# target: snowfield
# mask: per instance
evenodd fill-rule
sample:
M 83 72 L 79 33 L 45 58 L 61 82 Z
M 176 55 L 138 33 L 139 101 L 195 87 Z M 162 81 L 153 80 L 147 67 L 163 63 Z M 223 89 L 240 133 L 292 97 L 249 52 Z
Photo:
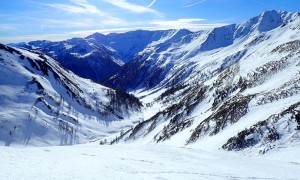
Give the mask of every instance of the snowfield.
M 238 153 L 219 151 L 208 152 L 195 149 L 157 145 L 126 145 L 100 146 L 94 143 L 84 145 L 22 148 L 8 147 L 0 147 L 0 160 L 1 164 L 0 171 L 0 179 L 21 179 L 25 180 L 40 179 L 139 179 L 281 179 L 300 179 L 300 163 L 299 148 L 288 148 L 283 155 L 281 151 L 269 153 L 268 155 L 251 157 Z

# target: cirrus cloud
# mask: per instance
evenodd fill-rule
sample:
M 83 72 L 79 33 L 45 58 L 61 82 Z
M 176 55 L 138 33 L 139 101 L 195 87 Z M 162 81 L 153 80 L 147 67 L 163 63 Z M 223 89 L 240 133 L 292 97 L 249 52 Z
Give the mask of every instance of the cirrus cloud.
M 187 18 L 185 19 L 170 20 L 162 21 L 155 21 L 149 22 L 153 25 L 158 29 L 180 29 L 184 28 L 192 30 L 209 29 L 226 25 L 226 24 L 219 23 L 215 24 L 200 23 L 198 22 L 204 21 L 207 19 L 197 18 Z
M 147 7 L 135 4 L 134 3 L 130 3 L 125 0 L 103 0 L 103 1 L 108 3 L 119 8 L 125 9 L 131 12 L 136 13 L 152 13 L 158 15 L 162 14 L 155 10 L 150 8 L 156 1 L 154 1 L 149 5 Z
M 53 8 L 65 11 L 70 13 L 79 14 L 95 14 L 103 16 L 106 16 L 107 14 L 99 9 L 95 6 L 91 4 L 86 0 L 71 0 L 69 1 L 73 3 L 71 4 L 63 4 L 57 3 L 49 4 L 42 4 Z

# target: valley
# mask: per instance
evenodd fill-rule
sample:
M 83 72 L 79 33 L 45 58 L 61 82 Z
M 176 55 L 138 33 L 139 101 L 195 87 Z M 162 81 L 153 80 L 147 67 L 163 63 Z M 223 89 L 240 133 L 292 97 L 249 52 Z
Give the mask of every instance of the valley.
M 21 176 L 25 179 L 93 179 L 97 177 L 108 179 L 157 179 L 299 179 L 300 121 L 300 13 L 271 10 L 238 24 L 232 24 L 207 30 L 193 32 L 186 29 L 154 30 L 156 31 L 143 30 L 106 34 L 95 33 L 84 38 L 75 38 L 55 42 L 43 40 L 20 43 L 0 44 L 0 146 L 0 161 L 6 165 L 0 168 L 0 179 L 16 179 Z M 40 171 L 35 173 L 35 164 L 40 166 Z

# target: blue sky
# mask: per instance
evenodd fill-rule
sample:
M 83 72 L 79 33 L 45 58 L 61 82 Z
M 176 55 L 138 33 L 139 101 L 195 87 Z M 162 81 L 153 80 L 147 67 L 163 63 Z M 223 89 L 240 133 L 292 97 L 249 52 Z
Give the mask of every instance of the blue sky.
M 241 22 L 257 15 L 267 10 L 282 10 L 294 12 L 300 11 L 300 0 L 38 0 L 0 0 L 0 42 L 4 43 L 13 42 L 27 41 L 39 39 L 58 40 L 74 37 L 82 37 L 97 32 L 107 33 L 112 32 L 121 32 L 138 29 L 147 29 L 151 30 L 158 29 L 188 28 L 194 30 L 207 29 L 228 24 Z

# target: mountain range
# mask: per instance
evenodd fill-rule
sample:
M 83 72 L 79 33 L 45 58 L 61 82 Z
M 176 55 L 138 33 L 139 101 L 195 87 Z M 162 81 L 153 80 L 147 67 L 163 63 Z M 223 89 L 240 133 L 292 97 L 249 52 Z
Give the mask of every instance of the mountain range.
M 149 143 L 161 143 L 171 145 L 187 145 L 209 149 L 241 150 L 255 152 L 263 154 L 274 148 L 278 149 L 290 146 L 299 146 L 299 92 L 299 75 L 300 39 L 299 32 L 300 14 L 280 11 L 269 11 L 240 24 L 234 24 L 214 29 L 208 32 L 203 31 L 190 34 L 148 47 L 137 55 L 135 59 L 124 65 L 118 73 L 106 81 L 107 85 L 125 90 L 136 90 L 146 102 L 149 96 L 155 99 L 147 105 L 160 110 L 146 121 L 141 122 L 118 137 L 111 140 L 111 143 L 143 141 Z
M 173 35 L 177 30 L 153 31 L 148 31 L 138 30 L 135 31 L 119 34 L 114 33 L 106 35 L 98 33 L 93 34 L 84 38 L 75 38 L 58 42 L 54 42 L 43 40 L 39 40 L 26 43 L 23 42 L 7 44 L 14 47 L 21 47 L 33 50 L 38 50 L 57 60 L 63 67 L 74 72 L 76 74 L 84 78 L 91 79 L 96 82 L 100 82 L 108 78 L 118 71 L 126 63 L 132 60 L 135 54 L 141 51 L 150 43 Z M 191 32 L 185 29 L 182 33 L 186 34 Z
M 104 35 L 96 33 L 85 38 L 76 38 L 59 42 L 37 41 L 5 45 L 1 45 L 1 97 L 1 110 L 5 117 L 1 122 L 3 140 L 7 146 L 12 142 L 35 145 L 54 144 L 73 144 L 103 137 L 99 144 L 134 143 L 156 143 L 212 149 L 219 149 L 252 152 L 263 154 L 271 150 L 294 146 L 299 146 L 300 128 L 300 104 L 299 99 L 300 73 L 300 13 L 271 10 L 267 11 L 240 24 L 234 24 L 203 31 L 193 32 L 184 29 L 180 30 L 148 31 L 139 30 L 125 33 Z M 103 84 L 99 85 L 84 77 Z

